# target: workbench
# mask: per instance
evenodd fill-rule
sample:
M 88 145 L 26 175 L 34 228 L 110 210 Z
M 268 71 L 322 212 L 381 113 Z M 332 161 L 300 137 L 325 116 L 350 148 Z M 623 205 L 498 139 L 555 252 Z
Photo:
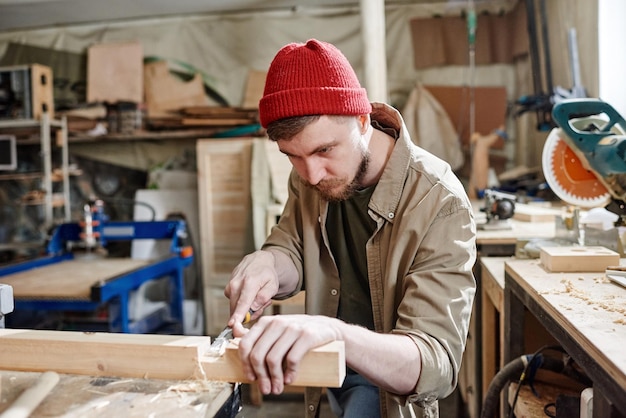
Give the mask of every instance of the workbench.
M 480 257 L 482 286 L 480 290 L 482 303 L 481 309 L 482 313 L 481 335 L 482 381 L 482 393 L 486 394 L 490 383 L 496 374 L 503 367 L 504 329 L 504 322 L 502 316 L 504 312 L 504 265 L 507 260 L 511 261 L 512 257 Z
M 47 246 L 46 255 L 33 260 L 6 266 L 0 268 L 0 283 L 12 286 L 16 309 L 7 319 L 7 326 L 14 328 L 46 328 L 40 325 L 39 319 L 52 320 L 57 313 L 73 313 L 80 330 L 132 333 L 166 332 L 176 334 L 183 334 L 184 269 L 193 261 L 193 254 L 184 243 L 186 223 L 182 221 L 138 221 L 134 222 L 101 222 L 100 238 L 103 242 L 140 239 L 170 240 L 170 254 L 156 259 L 109 258 L 94 252 L 81 253 L 67 250 L 69 244 L 78 242 L 83 230 L 78 223 L 66 223 L 58 227 Z M 164 305 L 145 313 L 140 317 L 132 317 L 130 310 L 131 294 L 143 284 L 164 277 L 169 278 L 169 298 Z M 84 319 L 86 324 L 79 323 Z
M 556 229 L 554 221 L 531 222 L 514 219 L 509 219 L 510 229 L 477 229 L 476 241 L 477 251 L 477 261 L 474 267 L 474 273 L 477 285 L 468 340 L 459 382 L 465 403 L 468 405 L 470 418 L 480 418 L 484 393 L 482 389 L 488 387 L 492 374 L 494 357 L 490 357 L 490 362 L 485 370 L 482 342 L 486 338 L 492 341 L 499 338 L 496 329 L 483 327 L 483 291 L 482 266 L 480 260 L 486 257 L 508 257 L 515 254 L 517 244 L 519 240 L 540 239 L 554 239 Z M 471 201 L 477 225 L 483 224 L 486 220 L 486 215 L 481 210 L 485 203 L 481 201 Z
M 161 417 L 194 418 L 203 417 L 232 418 L 236 416 L 240 406 L 240 385 L 223 382 L 195 380 L 184 381 L 130 378 L 93 377 L 80 375 L 60 374 L 60 381 L 33 413 L 31 418 L 50 417 L 78 418 L 88 416 L 92 418 L 126 417 L 130 418 Z M 0 414 L 10 406 L 24 390 L 32 386 L 42 373 L 30 372 L 0 371 Z
M 626 345 L 626 289 L 610 282 L 604 277 L 604 273 L 553 273 L 546 270 L 537 259 L 529 260 L 513 259 L 505 262 L 504 304 L 504 329 L 505 335 L 504 360 L 505 364 L 524 354 L 524 331 L 525 311 L 529 311 L 557 341 L 593 381 L 593 418 L 623 418 L 626 410 L 626 357 L 623 352 Z
M 511 260 L 515 260 L 514 256 L 507 256 L 499 257 L 481 257 L 479 262 L 481 269 L 481 286 L 480 290 L 481 296 L 481 352 L 482 368 L 481 373 L 483 402 L 489 387 L 496 374 L 505 366 L 504 359 L 504 348 L 506 344 L 504 329 L 504 307 L 505 263 Z M 532 316 L 526 315 L 525 344 L 524 349 L 525 353 L 531 353 L 543 345 L 550 344 L 556 344 L 555 340 L 541 327 L 537 323 Z

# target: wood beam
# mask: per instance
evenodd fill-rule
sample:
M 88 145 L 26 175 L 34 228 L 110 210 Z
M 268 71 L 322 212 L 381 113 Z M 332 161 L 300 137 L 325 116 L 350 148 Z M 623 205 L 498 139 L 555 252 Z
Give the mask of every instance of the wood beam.
M 198 359 L 210 347 L 210 337 L 205 337 L 135 334 L 91 333 L 65 331 L 55 331 L 8 329 L 0 329 L 0 369 L 22 371 L 55 371 L 61 373 L 100 376 L 137 377 L 180 380 L 200 377 Z
M 303 358 L 299 367 L 296 379 L 291 386 L 328 387 L 341 387 L 346 374 L 345 363 L 345 349 L 343 341 L 335 341 L 309 351 Z M 227 381 L 231 382 L 252 383 L 243 373 L 241 362 L 238 352 L 238 338 L 228 343 L 224 355 L 218 357 L 204 356 L 199 359 L 206 376 L 210 379 Z
M 238 353 L 238 339 L 230 342 L 223 357 L 211 357 L 206 354 L 210 346 L 210 337 L 140 334 L 90 333 L 67 331 L 30 330 L 16 329 L 0 329 L 0 369 L 7 370 L 39 372 L 52 371 L 60 373 L 96 376 L 135 377 L 153 379 L 187 380 L 192 379 L 249 383 L 243 373 Z M 304 356 L 294 386 L 340 387 L 345 376 L 345 350 L 343 342 L 336 341 L 312 350 Z

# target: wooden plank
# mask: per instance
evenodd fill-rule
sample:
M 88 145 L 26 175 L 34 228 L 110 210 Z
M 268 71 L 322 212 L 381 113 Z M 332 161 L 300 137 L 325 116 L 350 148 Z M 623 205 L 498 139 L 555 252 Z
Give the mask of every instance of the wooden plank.
M 561 215 L 561 211 L 557 209 L 526 204 L 516 203 L 513 219 L 525 222 L 553 222 L 556 216 Z
M 345 349 L 343 341 L 335 341 L 310 351 L 304 356 L 299 367 L 296 379 L 291 386 L 332 387 L 340 387 L 345 377 Z M 238 338 L 229 343 L 223 356 L 218 357 L 204 356 L 200 358 L 200 363 L 207 377 L 214 380 L 248 383 L 253 383 L 243 373 L 238 350 Z
M 224 355 L 215 357 L 205 355 L 210 346 L 210 337 L 137 334 L 94 333 L 13 329 L 0 329 L 0 370 L 51 372 L 96 376 L 123 377 L 139 377 L 154 379 L 171 379 L 176 380 L 199 379 L 218 381 L 251 383 L 243 374 L 238 352 L 238 339 L 231 341 Z M 312 350 L 303 357 L 294 386 L 340 387 L 345 376 L 345 350 L 343 342 L 335 341 Z
M 559 386 L 548 384 L 544 384 L 535 382 L 534 385 L 536 391 L 536 395 L 528 385 L 523 385 L 520 389 L 518 398 L 514 406 L 514 415 L 521 418 L 526 417 L 542 417 L 547 416 L 544 411 L 544 407 L 548 404 L 556 402 L 558 395 L 580 396 L 580 392 Z M 508 403 L 512 406 L 515 397 L 515 393 L 519 383 L 513 382 L 509 385 L 508 392 Z M 551 410 L 554 411 L 553 407 Z
M 40 119 L 43 113 L 48 113 L 51 119 L 54 118 L 55 107 L 53 97 L 53 76 L 51 68 L 43 65 L 35 64 L 30 65 L 31 72 L 32 116 L 35 119 Z
M 125 258 L 77 259 L 64 261 L 45 266 L 16 273 L 0 278 L 0 283 L 12 285 L 15 299 L 60 299 L 91 300 L 91 287 L 100 282 L 132 271 L 149 264 L 152 260 L 141 260 Z
M 210 337 L 154 335 L 140 334 L 90 333 L 77 332 L 10 329 L 0 329 L 0 369 L 23 371 L 53 371 L 64 373 L 97 376 L 136 377 L 182 380 L 201 377 L 198 361 L 199 356 L 205 353 L 210 345 Z
M 503 292 L 504 286 L 504 266 L 505 262 L 512 259 L 512 257 L 481 257 L 480 261 L 482 265 L 482 285 L 485 289 L 487 295 L 491 300 L 495 308 L 500 312 L 503 310 L 504 298 Z
M 184 115 L 192 117 L 211 118 L 240 118 L 248 120 L 254 120 L 258 119 L 258 112 L 256 109 L 252 109 L 236 107 L 212 106 L 189 106 L 181 109 L 180 113 Z
M 143 100 L 143 49 L 141 43 L 136 41 L 125 42 L 105 43 L 90 46 L 88 51 L 87 86 L 87 102 L 107 102 L 114 103 L 120 101 L 128 101 L 140 104 Z
M 246 89 L 244 95 L 242 103 L 242 107 L 247 108 L 258 108 L 259 101 L 262 97 L 267 73 L 265 71 L 251 70 L 248 73 L 248 77 L 246 85 Z
M 192 118 L 186 117 L 181 119 L 180 124 L 187 126 L 233 126 L 251 124 L 254 122 L 247 118 Z
M 620 264 L 620 255 L 616 252 L 601 246 L 573 246 L 571 247 L 542 247 L 540 250 L 540 260 L 544 267 L 552 272 L 604 272 L 607 266 Z
M 507 108 L 506 91 L 505 87 L 476 87 L 473 91 L 475 102 L 475 131 L 483 135 L 487 135 L 500 126 L 505 125 Z M 469 144 L 472 132 L 469 132 L 470 123 L 470 113 L 467 104 L 470 97 L 469 87 L 463 86 L 426 85 L 425 87 L 439 102 L 447 113 L 455 127 L 460 127 L 459 137 L 465 147 Z M 499 141 L 492 147 L 500 150 L 503 146 L 503 141 Z
M 156 61 L 144 65 L 143 74 L 144 80 L 145 98 L 147 111 L 149 118 L 168 116 L 170 111 L 177 110 L 189 106 L 204 106 L 209 104 L 209 101 L 204 90 L 204 84 L 201 75 L 197 74 L 190 80 L 186 82 L 178 79 L 170 73 L 169 67 L 167 61 Z
M 502 365 L 502 360 L 503 356 L 502 349 L 504 346 L 502 340 L 504 336 L 504 322 L 500 319 L 504 311 L 504 265 L 506 261 L 511 259 L 511 257 L 480 257 L 481 268 L 482 318 L 481 338 L 482 340 L 482 386 L 483 394 L 487 393 L 490 383 Z

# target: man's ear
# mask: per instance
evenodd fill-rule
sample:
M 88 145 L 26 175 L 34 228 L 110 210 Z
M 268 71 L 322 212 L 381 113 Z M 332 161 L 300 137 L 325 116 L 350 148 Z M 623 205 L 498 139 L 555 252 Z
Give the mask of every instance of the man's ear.
M 370 120 L 370 115 L 368 114 L 363 114 L 365 115 L 360 115 L 357 117 L 359 124 L 361 135 L 364 135 L 367 131 L 371 123 Z

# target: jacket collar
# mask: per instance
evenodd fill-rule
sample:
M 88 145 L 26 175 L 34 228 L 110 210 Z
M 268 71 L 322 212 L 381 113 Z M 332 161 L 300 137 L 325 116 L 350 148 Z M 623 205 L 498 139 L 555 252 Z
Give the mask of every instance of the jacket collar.
M 390 222 L 394 222 L 397 210 L 404 186 L 408 168 L 411 160 L 412 152 L 415 146 L 411 141 L 406 127 L 399 111 L 388 105 L 380 103 L 372 103 L 373 109 L 371 115 L 371 119 L 381 126 L 392 129 L 398 134 L 396 143 L 370 201 L 369 208 L 380 216 Z

